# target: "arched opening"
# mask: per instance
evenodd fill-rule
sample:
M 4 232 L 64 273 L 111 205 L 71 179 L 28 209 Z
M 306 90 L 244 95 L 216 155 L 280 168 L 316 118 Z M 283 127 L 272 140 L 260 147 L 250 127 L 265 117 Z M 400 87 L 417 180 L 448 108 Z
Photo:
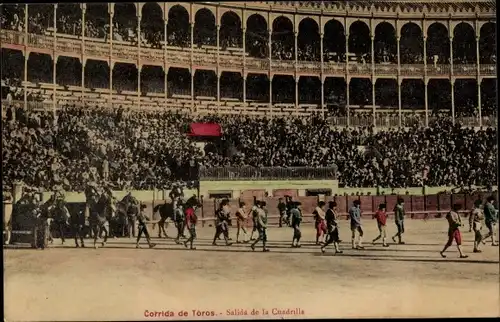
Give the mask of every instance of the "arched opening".
M 229 11 L 225 12 L 221 18 L 220 37 L 220 45 L 223 51 L 227 48 L 242 47 L 242 29 L 240 17 L 233 11 Z
M 375 63 L 397 63 L 397 52 L 396 33 L 395 29 L 392 24 L 386 22 L 382 22 L 377 25 L 375 29 L 374 47 L 375 55 Z
M 213 97 L 213 98 L 217 97 L 217 77 L 214 71 L 208 70 L 196 70 L 194 77 L 194 87 L 195 97 Z
M 167 32 L 167 36 L 168 44 L 172 46 L 178 46 L 176 47 L 186 48 L 190 46 L 190 32 L 189 15 L 187 11 L 184 7 L 179 5 L 175 5 L 174 7 L 170 8 L 168 17 Z
M 113 70 L 113 90 L 122 91 L 128 91 L 137 92 L 138 88 L 138 71 L 137 67 L 133 64 L 125 63 L 115 63 Z
M 358 106 L 361 108 L 368 107 L 372 105 L 372 85 L 370 80 L 366 78 L 351 78 L 349 85 L 350 95 L 348 105 L 353 106 L 351 105 Z
M 295 59 L 295 44 L 294 37 L 293 26 L 292 22 L 288 18 L 284 16 L 280 16 L 274 20 L 272 27 L 272 58 L 280 60 L 291 60 Z
M 57 33 L 59 33 L 79 36 L 82 32 L 81 26 L 82 18 L 82 13 L 81 9 L 80 4 L 74 3 L 69 4 L 59 3 L 57 9 L 57 14 L 56 18 L 57 28 Z
M 82 86 L 81 81 L 82 70 L 82 66 L 80 60 L 74 57 L 70 57 L 60 56 L 57 61 L 56 68 L 56 82 L 58 85 L 75 86 Z
M 450 54 L 450 41 L 447 28 L 443 24 L 439 23 L 434 23 L 428 28 L 427 35 L 427 55 L 429 59 L 429 63 L 440 64 L 449 64 Z
M 496 28 L 494 23 L 487 23 L 481 27 L 480 32 L 479 50 L 480 54 L 480 64 L 496 64 Z
M 470 24 L 462 22 L 454 28 L 453 49 L 453 64 L 475 64 L 477 59 L 476 52 L 476 42 L 474 30 Z
M 108 38 L 110 30 L 110 16 L 108 13 L 108 5 L 99 3 L 86 3 L 85 22 L 85 37 L 92 38 Z
M 266 20 L 261 15 L 257 14 L 253 14 L 247 19 L 246 38 L 245 48 L 250 57 L 260 58 L 264 58 L 268 57 L 268 40 L 269 34 Z
M 378 78 L 375 84 L 375 105 L 380 106 L 380 108 L 398 108 L 398 90 L 397 81 L 394 79 L 386 79 Z
M 425 85 L 423 80 L 417 79 L 404 79 L 401 85 L 401 99 L 402 109 L 423 110 L 425 109 Z
M 141 74 L 141 93 L 164 93 L 164 71 L 162 67 L 156 66 L 150 66 L 146 65 L 142 67 Z
M 19 31 L 20 32 L 24 31 L 25 13 L 25 4 L 3 4 L 0 13 L 0 28 L 2 29 Z
M 299 104 L 321 104 L 321 83 L 318 77 L 305 76 L 301 76 L 299 79 L 298 89 L 299 87 Z
M 11 81 L 16 80 L 20 81 L 24 80 L 24 57 L 22 52 L 18 50 L 14 50 L 5 48 L 1 48 L 1 80 L 7 80 Z
M 313 19 L 309 18 L 305 18 L 299 23 L 298 44 L 298 60 L 305 61 L 320 61 L 320 42 L 319 27 L 317 23 Z
M 408 23 L 403 26 L 401 30 L 400 47 L 400 58 L 401 64 L 422 64 L 424 59 L 423 54 L 424 54 L 423 41 L 423 36 L 421 28 L 417 24 L 413 23 Z M 430 57 L 428 51 L 427 53 L 428 57 Z
M 220 79 L 220 92 L 221 98 L 226 98 L 242 100 L 243 88 L 243 79 L 240 73 L 232 72 L 222 72 Z
M 205 45 L 212 46 L 216 46 L 217 39 L 216 38 L 216 27 L 215 18 L 212 12 L 209 9 L 203 8 L 197 12 L 195 16 L 194 33 L 194 43 L 199 46 Z
M 184 96 L 191 96 L 191 75 L 188 68 L 178 68 L 170 67 L 168 71 L 167 79 L 168 83 L 168 91 L 169 97 Z
M 30 53 L 28 60 L 27 81 L 34 83 L 53 83 L 53 61 L 51 56 L 46 54 L 34 53 Z
M 247 100 L 251 101 L 262 102 L 269 102 L 269 79 L 267 75 L 263 74 L 248 74 L 246 82 L 246 90 Z
M 498 107 L 497 106 L 497 90 L 496 79 L 487 78 L 489 79 L 483 79 L 481 86 L 481 112 L 482 116 L 496 116 Z
M 430 79 L 428 83 L 428 107 L 433 115 L 443 114 L 451 115 L 451 84 L 449 80 L 445 79 Z
M 343 25 L 339 21 L 332 19 L 325 24 L 324 31 L 323 46 L 324 54 L 324 62 L 345 62 L 346 46 L 345 37 L 345 33 Z
M 49 28 L 54 27 L 54 4 L 30 4 L 28 11 L 28 33 L 43 34 Z
M 455 106 L 455 117 L 469 117 L 478 115 L 478 90 L 477 81 L 473 79 L 457 79 L 454 84 Z
M 293 77 L 289 75 L 274 75 L 272 82 L 272 104 L 281 103 L 295 103 L 295 81 Z
M 357 21 L 350 25 L 349 32 L 349 39 L 348 41 L 349 55 L 355 55 L 352 59 L 356 59 L 359 63 L 363 57 L 366 62 L 371 62 L 371 46 L 370 31 L 368 26 L 363 21 Z
M 114 4 L 113 27 L 113 40 L 131 42 L 137 45 L 138 37 L 137 33 L 138 29 L 138 20 L 137 16 L 136 7 L 133 3 L 122 3 L 118 2 Z
M 163 11 L 159 4 L 154 2 L 146 2 L 142 8 L 141 29 L 141 34 L 144 34 L 145 45 L 152 48 L 161 49 L 165 37 L 164 32 L 164 28 Z
M 109 88 L 110 81 L 109 76 L 109 64 L 105 61 L 99 61 L 90 59 L 86 61 L 85 69 L 84 74 L 85 72 L 85 87 L 90 89 L 99 88 Z

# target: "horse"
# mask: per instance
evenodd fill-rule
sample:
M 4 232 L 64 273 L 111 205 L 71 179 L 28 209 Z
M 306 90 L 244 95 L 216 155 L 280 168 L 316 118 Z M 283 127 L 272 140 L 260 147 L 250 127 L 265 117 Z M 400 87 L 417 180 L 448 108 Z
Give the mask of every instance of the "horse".
M 52 222 L 50 229 L 51 232 L 54 228 L 57 231 L 62 242 L 63 246 L 65 242 L 65 234 L 69 227 L 70 214 L 63 200 L 54 200 L 54 204 L 50 206 L 47 210 L 48 214 L 48 218 L 50 218 Z M 51 244 L 53 241 L 52 234 L 50 233 Z
M 88 195 L 87 203 L 89 207 L 89 222 L 94 238 L 94 248 L 98 249 L 97 248 L 97 240 L 104 232 L 104 239 L 101 246 L 105 246 L 109 235 L 109 220 L 113 219 L 115 215 L 113 210 L 112 199 L 104 193 L 99 195 L 94 189 L 94 192 L 90 191 Z
M 175 217 L 174 207 L 173 202 L 168 202 L 166 201 L 162 204 L 158 205 L 153 208 L 153 214 L 159 213 L 160 217 L 158 224 L 159 228 L 158 237 L 162 239 L 162 231 L 166 239 L 168 236 L 166 232 L 166 228 L 168 228 L 168 219 L 172 220 L 177 228 L 178 223 Z M 185 202 L 183 209 L 191 208 L 195 206 L 197 207 L 201 207 L 201 203 L 199 199 L 194 195 Z

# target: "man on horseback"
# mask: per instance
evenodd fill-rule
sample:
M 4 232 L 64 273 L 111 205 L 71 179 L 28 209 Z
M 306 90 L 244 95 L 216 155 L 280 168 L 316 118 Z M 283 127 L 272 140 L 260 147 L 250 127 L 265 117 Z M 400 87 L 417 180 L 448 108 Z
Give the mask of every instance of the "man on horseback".
M 184 198 L 184 195 L 182 187 L 180 184 L 174 184 L 173 188 L 172 189 L 169 194 L 169 198 L 172 199 L 174 210 L 178 201 L 179 200 Z
M 64 197 L 56 192 L 54 195 L 54 199 L 53 204 L 48 207 L 47 212 L 48 210 L 48 215 L 52 220 L 51 231 L 53 229 L 57 231 L 62 242 L 63 246 L 65 242 L 65 235 L 66 231 L 69 226 L 69 221 L 70 215 L 68 210 L 65 204 Z M 51 244 L 53 241 L 52 234 L 50 232 L 50 236 Z
M 94 248 L 98 249 L 97 248 L 97 240 L 104 232 L 104 239 L 101 246 L 105 246 L 109 233 L 109 225 L 108 218 L 112 218 L 114 216 L 111 205 L 111 200 L 105 193 L 99 194 L 95 186 L 90 185 L 85 189 L 87 200 L 87 204 L 89 208 L 89 222 L 94 238 Z

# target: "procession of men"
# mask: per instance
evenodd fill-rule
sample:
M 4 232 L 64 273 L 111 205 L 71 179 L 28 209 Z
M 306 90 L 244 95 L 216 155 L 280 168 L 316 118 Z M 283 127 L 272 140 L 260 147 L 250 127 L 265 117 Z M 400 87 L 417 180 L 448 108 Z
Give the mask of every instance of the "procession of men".
M 44 240 L 53 243 L 52 231 L 57 233 L 63 245 L 65 241 L 65 233 L 69 230 L 74 237 L 75 247 L 85 247 L 84 239 L 88 236 L 92 238 L 97 249 L 97 240 L 102 239 L 101 245 L 105 247 L 108 237 L 116 237 L 109 225 L 119 216 L 123 217 L 122 237 L 135 237 L 137 228 L 136 248 L 140 248 L 140 243 L 143 235 L 150 249 L 157 245 L 151 241 L 148 225 L 152 220 L 144 213 L 147 206 L 128 193 L 121 201 L 117 201 L 109 187 L 89 184 L 85 192 L 87 203 L 86 211 L 69 211 L 66 206 L 63 193 L 57 189 L 46 202 L 42 203 L 39 194 L 27 189 L 21 199 L 15 205 L 16 212 L 23 207 L 22 212 L 28 212 L 37 223 L 34 227 L 34 247 L 44 249 L 47 245 Z M 215 230 L 212 245 L 217 247 L 219 239 L 223 239 L 226 247 L 232 245 L 229 233 L 233 214 L 236 220 L 236 243 L 250 243 L 250 249 L 255 252 L 257 244 L 262 243 L 262 252 L 267 252 L 269 211 L 265 201 L 254 199 L 254 203 L 250 208 L 243 202 L 239 202 L 237 211 L 231 215 L 230 200 L 224 199 L 219 201 L 215 214 Z M 196 226 L 198 221 L 196 212 L 201 206 L 196 194 L 185 201 L 182 187 L 176 186 L 170 193 L 172 215 L 167 218 L 174 222 L 177 232 L 174 242 L 192 250 L 196 249 Z M 313 212 L 316 235 L 316 243 L 323 254 L 331 244 L 335 254 L 342 254 L 339 222 L 340 214 L 335 201 L 325 202 L 319 201 Z M 474 233 L 474 253 L 481 253 L 480 246 L 490 239 L 493 246 L 497 246 L 496 226 L 498 222 L 498 211 L 494 206 L 495 198 L 491 196 L 484 202 L 476 199 L 469 215 L 469 231 Z M 300 249 L 302 236 L 301 225 L 303 218 L 301 203 L 286 195 L 284 201 L 280 197 L 278 201 L 279 227 L 291 227 L 291 247 Z M 463 207 L 459 204 L 454 204 L 446 216 L 449 225 L 448 240 L 440 254 L 444 258 L 445 252 L 455 241 L 461 258 L 467 258 L 462 249 L 462 237 L 460 229 L 463 225 L 459 212 Z M 348 212 L 351 234 L 351 246 L 353 250 L 363 250 L 364 233 L 360 200 L 355 200 Z M 393 243 L 403 245 L 404 221 L 406 216 L 403 198 L 398 198 L 393 210 L 396 235 L 392 236 Z M 372 240 L 373 246 L 381 238 L 383 247 L 390 247 L 387 243 L 387 218 L 386 206 L 383 202 L 371 219 L 376 219 L 379 235 Z M 247 222 L 250 218 L 253 224 L 250 238 L 248 238 Z M 482 231 L 483 222 L 489 232 L 483 236 Z M 187 228 L 189 238 L 184 234 Z

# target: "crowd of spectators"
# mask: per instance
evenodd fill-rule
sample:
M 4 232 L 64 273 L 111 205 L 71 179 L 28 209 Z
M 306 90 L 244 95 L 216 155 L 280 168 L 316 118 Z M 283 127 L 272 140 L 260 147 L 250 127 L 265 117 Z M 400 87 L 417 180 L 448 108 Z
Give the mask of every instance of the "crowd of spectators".
M 141 112 L 92 108 L 68 107 L 59 111 L 55 120 L 52 113 L 17 108 L 2 118 L 3 156 L 3 186 L 10 186 L 14 180 L 21 180 L 29 185 L 51 190 L 57 184 L 66 190 L 81 191 L 87 182 L 102 180 L 110 182 L 118 189 L 131 188 L 136 189 L 167 188 L 175 181 L 181 180 L 195 185 L 199 169 L 218 167 L 337 167 L 340 184 L 349 187 L 361 187 L 382 186 L 386 187 L 433 186 L 487 186 L 496 184 L 496 130 L 490 128 L 477 131 L 450 124 L 449 118 L 438 119 L 429 129 L 416 126 L 404 129 L 378 131 L 374 133 L 371 126 L 346 129 L 333 128 L 328 121 L 315 116 L 308 118 L 289 117 L 271 119 L 227 116 L 194 117 L 173 112 Z M 222 125 L 224 148 L 202 153 L 192 138 L 185 135 L 183 128 L 189 123 L 206 121 L 216 122 Z

